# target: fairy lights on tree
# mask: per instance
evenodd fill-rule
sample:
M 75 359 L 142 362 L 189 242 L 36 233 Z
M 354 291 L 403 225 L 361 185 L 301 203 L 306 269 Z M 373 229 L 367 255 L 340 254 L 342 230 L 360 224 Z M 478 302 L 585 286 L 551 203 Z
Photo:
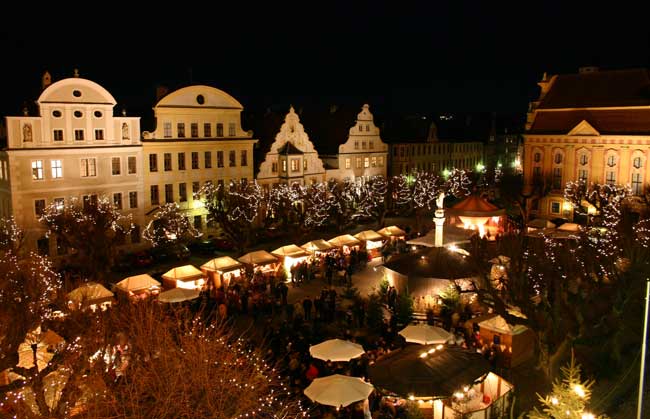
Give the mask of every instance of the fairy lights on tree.
M 48 235 L 62 241 L 63 245 L 67 248 L 71 248 L 77 251 L 71 258 L 80 269 L 91 278 L 95 278 L 101 275 L 113 265 L 117 245 L 125 244 L 127 234 L 131 232 L 133 227 L 131 214 L 125 215 L 105 196 L 98 198 L 94 195 L 81 202 L 76 198 L 66 200 L 64 204 L 54 202 L 45 208 L 40 221 L 48 230 Z
M 407 175 L 401 174 L 393 177 L 391 180 L 391 196 L 393 205 L 402 212 L 407 212 L 411 207 L 413 194 L 412 193 L 412 185 L 413 181 Z
M 366 180 L 358 180 L 356 187 L 357 192 L 356 203 L 356 210 L 353 216 L 354 219 L 368 220 L 369 219 L 377 219 L 380 226 L 386 211 L 386 205 L 385 200 L 387 192 L 388 186 L 387 182 L 383 176 L 374 176 Z
M 329 218 L 330 204 L 328 198 L 328 192 L 326 184 L 322 183 L 318 183 L 307 186 L 304 199 L 304 226 L 308 231 L 314 228 L 323 226 L 328 222 Z
M 445 185 L 447 190 L 447 195 L 452 195 L 458 198 L 467 197 L 470 193 L 471 181 L 466 171 L 461 169 L 453 169 L 449 174 L 449 176 L 447 177 Z
M 12 217 L 6 219 L 4 218 L 0 219 L 0 253 L 11 251 L 14 253 L 21 249 L 24 237 L 23 233 L 16 223 L 15 219 Z
M 178 204 L 174 203 L 167 203 L 163 205 L 155 212 L 154 217 L 143 231 L 143 238 L 151 242 L 153 246 L 161 246 L 176 243 L 186 243 L 202 235 L 191 223 Z

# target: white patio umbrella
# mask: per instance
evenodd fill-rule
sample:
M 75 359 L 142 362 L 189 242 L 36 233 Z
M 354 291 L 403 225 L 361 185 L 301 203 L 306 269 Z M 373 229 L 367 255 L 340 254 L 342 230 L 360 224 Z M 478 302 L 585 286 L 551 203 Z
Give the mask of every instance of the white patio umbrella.
M 328 376 L 314 379 L 312 383 L 304 390 L 304 394 L 312 400 L 321 404 L 337 407 L 344 407 L 367 398 L 373 390 L 373 386 L 360 378 L 336 374 Z
M 420 325 L 410 325 L 400 331 L 399 334 L 403 336 L 407 342 L 419 343 L 424 345 L 435 344 L 442 344 L 453 338 L 453 334 L 439 327 L 419 324 Z
M 160 293 L 158 297 L 158 301 L 166 303 L 171 303 L 180 302 L 184 301 L 191 300 L 198 298 L 200 294 L 199 290 L 195 289 L 174 288 Z
M 310 346 L 309 352 L 312 357 L 327 361 L 348 361 L 364 354 L 365 352 L 362 346 L 358 344 L 345 340 L 335 339 L 330 339 L 319 344 Z

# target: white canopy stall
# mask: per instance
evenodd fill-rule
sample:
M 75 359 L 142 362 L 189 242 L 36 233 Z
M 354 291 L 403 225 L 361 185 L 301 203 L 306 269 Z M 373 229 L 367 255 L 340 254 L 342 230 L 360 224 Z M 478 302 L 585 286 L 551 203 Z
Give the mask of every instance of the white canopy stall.
M 147 274 L 142 274 L 140 275 L 128 277 L 116 284 L 116 289 L 122 292 L 131 300 L 139 300 L 147 298 L 151 295 L 156 295 L 160 293 L 161 288 L 161 284 L 149 275 Z
M 241 277 L 241 271 L 244 267 L 244 265 L 236 260 L 228 256 L 224 256 L 210 260 L 202 265 L 201 269 L 208 280 L 212 280 L 212 284 L 217 288 L 222 287 L 227 288 L 233 279 Z
M 311 254 L 304 249 L 294 244 L 283 246 L 272 251 L 271 254 L 282 259 L 284 269 L 287 274 L 287 278 L 290 279 L 291 275 L 291 268 L 302 261 L 306 260 L 306 258 Z
M 110 307 L 113 301 L 114 294 L 99 283 L 93 282 L 89 282 L 71 291 L 67 296 L 68 307 L 72 310 L 84 309 L 89 308 L 94 312 L 98 308 L 105 310 Z
M 355 238 L 365 243 L 366 250 L 371 257 L 377 257 L 381 256 L 381 249 L 383 242 L 386 238 L 378 233 L 372 230 L 366 230 L 361 232 L 354 235 Z
M 200 290 L 204 287 L 206 282 L 203 272 L 192 265 L 184 265 L 184 266 L 173 268 L 162 275 L 163 281 L 168 288 L 172 288 L 195 289 Z

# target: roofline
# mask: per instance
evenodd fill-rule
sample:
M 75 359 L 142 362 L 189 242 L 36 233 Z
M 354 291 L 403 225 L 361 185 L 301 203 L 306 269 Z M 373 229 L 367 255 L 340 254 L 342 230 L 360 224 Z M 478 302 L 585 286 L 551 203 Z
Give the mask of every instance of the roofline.
M 152 139 L 154 138 L 146 139 L 142 139 L 141 142 L 156 143 L 176 143 L 199 142 L 217 142 L 240 141 L 247 140 L 256 142 L 260 141 L 251 137 L 227 137 L 225 138 L 190 138 L 180 139 L 174 138 Z
M 571 111 L 594 110 L 619 110 L 642 109 L 650 109 L 650 105 L 634 105 L 632 106 L 617 106 L 595 107 L 594 106 L 588 107 L 564 108 L 547 108 L 539 107 L 535 109 L 536 112 L 543 111 Z
M 225 109 L 238 110 L 244 110 L 243 106 L 241 107 L 232 107 L 222 106 L 224 107 L 216 106 L 210 106 L 178 105 L 156 105 L 153 109 L 169 108 L 176 109 L 180 108 L 191 109 L 212 109 L 221 110 Z

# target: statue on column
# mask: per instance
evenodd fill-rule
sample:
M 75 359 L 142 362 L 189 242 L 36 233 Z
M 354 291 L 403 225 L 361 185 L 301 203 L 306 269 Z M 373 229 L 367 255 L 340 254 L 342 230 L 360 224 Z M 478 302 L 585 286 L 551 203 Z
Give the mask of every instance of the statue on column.
M 440 192 L 440 194 L 438 198 L 436 200 L 437 209 L 443 209 L 445 195 L 444 192 Z

